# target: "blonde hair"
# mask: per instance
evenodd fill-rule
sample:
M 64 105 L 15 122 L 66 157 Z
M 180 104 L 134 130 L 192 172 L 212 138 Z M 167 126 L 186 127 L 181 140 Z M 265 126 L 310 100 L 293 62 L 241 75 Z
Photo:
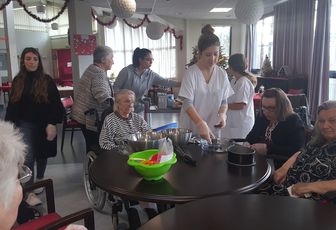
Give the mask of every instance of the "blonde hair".
M 314 126 L 314 130 L 313 135 L 309 144 L 314 145 L 322 145 L 326 143 L 327 141 L 323 136 L 320 131 L 319 126 L 319 121 L 317 118 Z M 317 114 L 319 117 L 320 112 L 324 110 L 335 109 L 336 107 L 336 100 L 330 100 L 323 102 L 318 108 L 318 114 Z M 335 117 L 336 119 L 336 115 L 335 113 Z
M 25 156 L 26 152 L 26 145 L 24 144 L 22 135 L 17 128 L 16 130 L 11 122 L 0 121 L 0 175 L 0 203 L 7 209 L 12 201 L 15 188 L 17 182 L 16 181 L 18 177 L 18 167 L 24 163 Z

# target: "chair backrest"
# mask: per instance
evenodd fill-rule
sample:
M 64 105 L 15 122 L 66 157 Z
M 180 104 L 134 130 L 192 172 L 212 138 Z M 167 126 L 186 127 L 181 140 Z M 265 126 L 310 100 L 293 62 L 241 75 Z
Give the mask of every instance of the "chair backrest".
M 69 108 L 73 106 L 73 100 L 71 96 L 63 98 L 61 98 L 61 101 L 65 109 Z
M 73 100 L 71 96 L 63 98 L 61 98 L 61 101 L 64 107 L 65 111 L 64 118 L 64 122 L 70 121 L 72 118 L 72 112 Z

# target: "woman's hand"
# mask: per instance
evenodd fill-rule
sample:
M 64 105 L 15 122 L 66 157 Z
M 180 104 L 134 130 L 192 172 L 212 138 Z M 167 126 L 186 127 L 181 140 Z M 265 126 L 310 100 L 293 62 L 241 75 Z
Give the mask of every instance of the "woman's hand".
M 79 225 L 71 224 L 70 226 L 69 224 L 65 230 L 87 230 L 87 228 L 81 225 Z
M 263 143 L 254 143 L 256 144 L 252 144 L 250 147 L 255 150 L 257 154 L 264 155 L 268 154 L 267 153 L 267 145 Z
M 226 114 L 224 113 L 219 113 L 218 116 L 218 120 L 217 124 L 213 127 L 218 128 L 222 128 L 226 126 Z
M 311 192 L 313 192 L 314 188 L 313 187 L 313 183 L 297 183 L 292 186 L 292 194 L 301 197 L 309 197 Z
M 198 130 L 198 132 L 202 138 L 206 139 L 211 145 L 211 142 L 212 144 L 211 139 L 214 138 L 214 135 L 209 128 L 207 124 L 204 120 L 202 120 L 196 124 L 196 126 Z
M 273 179 L 276 184 L 280 184 L 284 182 L 287 175 L 288 169 L 287 171 L 285 167 L 281 167 L 275 171 L 273 175 Z
M 55 125 L 49 124 L 48 124 L 46 128 L 47 140 L 50 141 L 54 140 L 54 138 L 55 138 L 57 134 L 57 130 Z

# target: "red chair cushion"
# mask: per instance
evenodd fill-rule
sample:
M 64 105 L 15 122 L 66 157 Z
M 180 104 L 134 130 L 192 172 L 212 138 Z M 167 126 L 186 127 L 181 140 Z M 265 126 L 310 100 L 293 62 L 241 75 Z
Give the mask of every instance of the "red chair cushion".
M 57 213 L 50 213 L 50 214 L 43 216 L 28 222 L 20 225 L 16 227 L 12 228 L 12 230 L 35 230 L 53 222 L 61 218 Z M 58 230 L 63 230 L 67 227 L 63 227 Z
M 72 127 L 78 127 L 79 125 L 79 124 L 76 120 L 70 119 L 71 120 L 67 120 L 67 126 Z

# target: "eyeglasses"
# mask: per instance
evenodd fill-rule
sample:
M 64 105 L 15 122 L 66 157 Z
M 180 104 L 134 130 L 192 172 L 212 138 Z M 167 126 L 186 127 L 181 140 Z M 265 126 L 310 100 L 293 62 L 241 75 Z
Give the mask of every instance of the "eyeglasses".
M 155 58 L 144 58 L 144 60 L 148 61 L 152 61 L 153 63 L 154 59 Z
M 262 110 L 270 112 L 275 112 L 276 110 L 276 108 L 272 106 L 262 106 L 262 108 L 261 106 Z
M 25 165 L 21 165 L 21 167 L 19 164 L 19 172 L 18 179 L 22 184 L 26 183 L 31 179 L 32 175 L 32 171 Z

